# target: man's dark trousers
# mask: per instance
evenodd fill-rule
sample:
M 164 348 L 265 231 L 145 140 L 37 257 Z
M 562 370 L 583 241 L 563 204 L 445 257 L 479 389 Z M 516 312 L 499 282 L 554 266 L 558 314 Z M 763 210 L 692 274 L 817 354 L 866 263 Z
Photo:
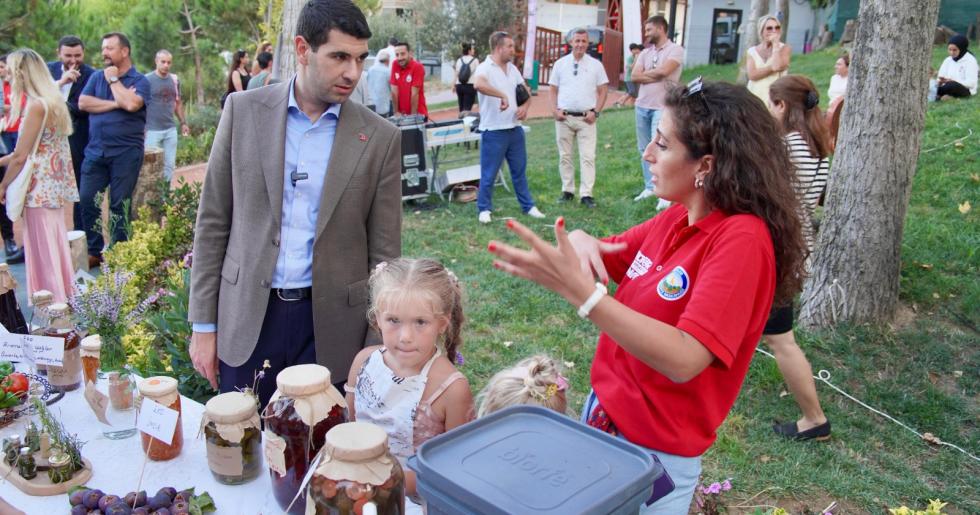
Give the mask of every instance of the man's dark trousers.
M 84 228 L 87 238 L 89 256 L 101 256 L 105 243 L 99 223 L 101 218 L 101 206 L 95 203 L 95 196 L 109 186 L 110 212 L 110 226 L 113 242 L 128 240 L 127 229 L 130 221 L 131 203 L 132 195 L 136 185 L 143 160 L 143 147 L 134 147 L 114 156 L 86 157 L 81 172 L 80 201 Z

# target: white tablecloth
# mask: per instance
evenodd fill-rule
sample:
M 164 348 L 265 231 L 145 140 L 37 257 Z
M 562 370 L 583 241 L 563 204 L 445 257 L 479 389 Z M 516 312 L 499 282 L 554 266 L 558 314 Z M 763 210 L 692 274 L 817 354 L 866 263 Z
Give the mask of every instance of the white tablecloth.
M 243 485 L 231 486 L 218 483 L 211 474 L 207 464 L 204 438 L 196 439 L 204 409 L 203 405 L 181 395 L 184 446 L 180 455 L 173 460 L 161 462 L 147 461 L 142 488 L 151 496 L 164 486 L 173 486 L 179 490 L 194 487 L 196 493 L 207 491 L 214 500 L 219 514 L 278 514 L 283 513 L 272 493 L 270 474 L 265 466 L 257 479 Z M 136 488 L 144 460 L 139 434 L 124 440 L 108 440 L 101 434 L 104 427 L 96 418 L 84 398 L 82 387 L 49 407 L 54 415 L 60 419 L 68 431 L 76 433 L 85 443 L 81 454 L 93 464 L 93 475 L 87 486 L 122 496 Z M 43 497 L 28 496 L 10 483 L 0 481 L 0 496 L 14 506 L 30 515 L 39 514 L 55 515 L 71 511 L 66 494 Z M 0 430 L 0 438 L 16 433 L 24 434 L 27 419 L 21 418 L 15 423 Z

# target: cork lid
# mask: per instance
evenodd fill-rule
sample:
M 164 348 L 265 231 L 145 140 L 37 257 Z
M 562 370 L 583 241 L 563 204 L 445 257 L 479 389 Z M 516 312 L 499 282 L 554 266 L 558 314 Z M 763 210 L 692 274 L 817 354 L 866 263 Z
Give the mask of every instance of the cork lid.
M 101 337 L 98 335 L 89 335 L 81 340 L 81 346 L 82 350 L 91 351 L 99 351 L 101 347 Z
M 154 376 L 143 380 L 138 387 L 141 394 L 147 397 L 154 398 L 162 397 L 176 392 L 178 387 L 178 381 L 174 378 L 163 376 Z
M 384 429 L 373 424 L 361 422 L 350 422 L 337 425 L 328 431 L 325 440 L 324 449 L 335 459 L 345 461 L 365 461 L 382 455 L 387 451 L 388 443 L 388 436 Z
M 218 395 L 208 400 L 205 407 L 207 416 L 209 419 L 217 424 L 231 424 L 240 422 L 251 418 L 257 414 L 257 406 L 254 397 L 244 393 L 235 391 L 237 392 L 229 392 Z
M 68 314 L 69 310 L 69 306 L 64 303 L 53 303 L 49 305 L 48 310 L 50 317 L 54 318 L 64 316 Z
M 330 371 L 325 367 L 314 364 L 303 364 L 285 368 L 276 376 L 277 387 L 283 394 L 291 396 L 306 396 L 332 387 Z

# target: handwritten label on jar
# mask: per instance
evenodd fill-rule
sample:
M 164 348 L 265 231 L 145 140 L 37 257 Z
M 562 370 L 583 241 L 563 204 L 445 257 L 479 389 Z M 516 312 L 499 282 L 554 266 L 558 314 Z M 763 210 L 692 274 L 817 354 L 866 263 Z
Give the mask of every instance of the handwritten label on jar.
M 44 336 L 16 334 L 7 332 L 0 334 L 0 359 L 14 361 L 32 360 L 39 365 L 62 365 L 64 349 L 64 339 Z
M 148 398 L 144 397 L 142 402 L 137 420 L 137 428 L 141 431 L 162 442 L 168 445 L 172 445 L 174 434 L 179 416 L 179 412 L 162 405 Z
M 241 447 L 235 446 L 224 447 L 219 445 L 215 445 L 211 441 L 207 441 L 206 448 L 208 463 L 210 468 L 214 473 L 225 476 L 236 477 L 242 476 L 244 472 L 244 466 L 243 455 Z
M 286 472 L 285 461 L 285 455 L 286 443 L 284 439 L 269 431 L 265 431 L 264 446 L 264 450 L 265 458 L 271 470 L 275 471 L 280 476 L 285 476 Z
M 48 379 L 52 386 L 64 386 L 76 384 L 80 381 L 81 366 L 80 349 L 77 348 L 66 351 L 63 350 L 64 339 L 54 339 L 59 341 L 62 346 L 63 356 L 63 361 L 62 366 L 48 366 Z M 41 363 L 40 359 L 36 358 L 36 363 Z

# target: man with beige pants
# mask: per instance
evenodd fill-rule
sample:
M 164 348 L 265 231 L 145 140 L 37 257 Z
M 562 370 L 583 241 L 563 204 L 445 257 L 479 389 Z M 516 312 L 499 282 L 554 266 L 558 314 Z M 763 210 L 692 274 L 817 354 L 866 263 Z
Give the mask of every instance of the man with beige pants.
M 556 122 L 556 136 L 559 152 L 559 169 L 562 182 L 562 194 L 558 201 L 565 202 L 574 199 L 575 181 L 573 158 L 573 145 L 577 141 L 580 160 L 580 201 L 585 207 L 594 208 L 593 189 L 595 179 L 596 123 L 606 99 L 608 79 L 602 63 L 598 60 L 586 54 L 589 44 L 587 31 L 583 28 L 573 30 L 571 43 L 572 53 L 559 59 L 553 67 L 549 82 L 553 90 L 554 114 Z

